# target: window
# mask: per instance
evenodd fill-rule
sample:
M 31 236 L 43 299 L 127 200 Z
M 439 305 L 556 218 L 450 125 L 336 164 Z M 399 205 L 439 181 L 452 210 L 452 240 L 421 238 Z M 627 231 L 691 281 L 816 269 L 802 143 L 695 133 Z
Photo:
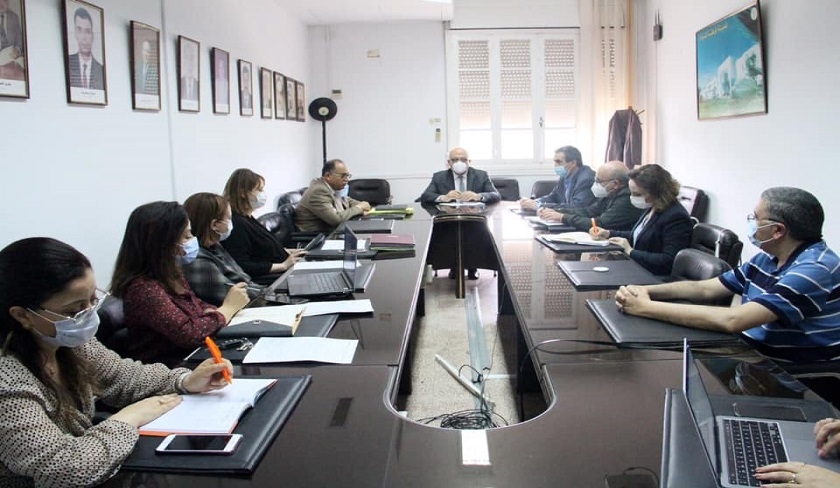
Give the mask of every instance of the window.
M 450 144 L 467 147 L 472 159 L 478 161 L 487 169 L 504 168 L 509 171 L 512 166 L 539 171 L 553 156 L 554 149 L 566 144 L 573 144 L 577 137 L 579 112 L 579 32 L 574 30 L 555 30 L 447 31 L 447 80 Z

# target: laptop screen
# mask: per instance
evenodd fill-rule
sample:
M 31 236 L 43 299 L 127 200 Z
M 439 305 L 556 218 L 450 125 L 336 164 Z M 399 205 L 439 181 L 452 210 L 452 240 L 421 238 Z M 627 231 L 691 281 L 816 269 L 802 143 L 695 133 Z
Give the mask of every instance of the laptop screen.
M 713 408 L 707 391 L 700 375 L 700 371 L 696 363 L 687 341 L 684 340 L 683 388 L 688 405 L 702 440 L 708 460 L 714 472 L 716 455 L 715 428 L 715 422 Z
M 343 268 L 343 273 L 349 286 L 353 289 L 355 285 L 355 279 L 357 264 L 357 250 L 358 240 L 356 235 L 349 227 L 345 227 L 344 232 L 344 245 Z

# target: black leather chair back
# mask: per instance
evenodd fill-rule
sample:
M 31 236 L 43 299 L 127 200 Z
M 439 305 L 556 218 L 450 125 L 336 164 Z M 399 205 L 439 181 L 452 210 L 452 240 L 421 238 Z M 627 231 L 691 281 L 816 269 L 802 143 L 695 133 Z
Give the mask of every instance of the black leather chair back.
M 283 205 L 287 204 L 291 204 L 296 206 L 302 198 L 303 192 L 297 190 L 293 190 L 283 194 L 278 197 L 277 204 L 278 209 Z
M 557 184 L 557 180 L 539 180 L 534 183 L 532 187 L 531 194 L 531 198 L 539 198 L 548 195 L 554 189 Z
M 355 179 L 349 181 L 348 197 L 362 201 L 366 201 L 373 206 L 389 204 L 391 200 L 390 183 L 384 179 Z
M 96 334 L 97 339 L 104 345 L 119 354 L 123 357 L 127 357 L 128 347 L 130 340 L 127 328 L 125 327 L 124 318 L 123 304 L 122 300 L 111 296 L 107 296 L 97 311 L 100 319 L 100 324 Z
M 708 207 L 708 197 L 703 190 L 693 187 L 681 185 L 678 199 L 695 222 L 695 223 L 705 222 Z
M 494 185 L 501 196 L 501 200 L 506 201 L 516 201 L 520 199 L 519 183 L 516 179 L 508 178 L 492 178 L 491 180 Z
M 295 231 L 295 204 L 289 203 L 283 205 L 275 212 L 271 212 L 261 215 L 256 219 L 269 231 L 276 235 L 283 243 L 284 247 L 290 248 L 294 247 L 292 236 Z
M 736 267 L 740 264 L 743 247 L 743 243 L 734 232 L 716 225 L 705 223 L 698 223 L 693 227 L 690 247 L 713 255 L 723 260 L 732 267 Z
M 672 269 L 671 276 L 672 280 L 686 280 L 699 281 L 717 277 L 732 268 L 725 261 L 705 252 L 695 249 L 688 248 L 679 251 L 675 257 Z

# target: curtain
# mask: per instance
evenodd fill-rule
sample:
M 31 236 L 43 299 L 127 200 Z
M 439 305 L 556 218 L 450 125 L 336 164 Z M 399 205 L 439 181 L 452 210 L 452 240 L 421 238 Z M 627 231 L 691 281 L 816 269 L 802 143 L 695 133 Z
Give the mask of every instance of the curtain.
M 596 169 L 604 159 L 609 131 L 609 122 L 616 110 L 628 108 L 631 104 L 630 98 L 632 74 L 631 51 L 631 0 L 580 0 L 581 44 L 581 118 L 579 147 L 584 155 L 585 163 Z

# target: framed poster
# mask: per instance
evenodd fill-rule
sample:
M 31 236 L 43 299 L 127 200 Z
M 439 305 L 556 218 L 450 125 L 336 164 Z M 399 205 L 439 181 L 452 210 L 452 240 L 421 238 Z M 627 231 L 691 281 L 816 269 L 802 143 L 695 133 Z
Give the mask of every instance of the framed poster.
M 296 82 L 293 78 L 285 77 L 285 81 L 286 105 L 286 116 L 287 120 L 296 120 L 297 115 L 296 106 Z
M 138 110 L 159 111 L 161 107 L 160 84 L 160 31 L 154 27 L 132 20 L 130 29 L 131 49 L 131 64 L 132 76 L 131 80 L 132 92 L 132 108 Z
M 767 99 L 761 17 L 759 3 L 755 2 L 699 30 L 696 34 L 697 92 L 698 120 L 746 115 L 767 113 Z
M 229 81 L 230 77 L 229 64 L 229 53 L 219 48 L 212 48 L 211 53 L 212 87 L 213 109 L 214 113 L 225 114 L 229 114 L 230 110 L 230 92 Z
M 297 115 L 296 120 L 302 122 L 306 122 L 306 106 L 305 87 L 304 83 L 300 82 L 296 82 L 296 101 Z
M 68 103 L 96 105 L 107 105 L 107 89 L 104 30 L 104 9 L 80 0 L 64 0 L 63 11 L 65 66 L 67 97 Z
M 240 108 L 240 115 L 245 116 L 253 116 L 253 101 L 252 70 L 252 63 L 239 59 L 238 64 L 239 100 Z
M 272 71 L 265 68 L 260 68 L 260 84 L 261 106 L 261 118 L 265 118 L 269 119 L 272 118 L 273 106 L 273 75 Z
M 179 110 L 187 112 L 200 112 L 200 82 L 198 75 L 200 66 L 199 51 L 200 46 L 199 42 L 184 36 L 178 36 L 178 75 L 179 81 L 178 88 Z
M 0 38 L 0 96 L 24 98 L 29 98 L 29 80 L 26 35 L 25 0 L 0 0 L 0 15 L 3 19 L 3 34 Z
M 285 119 L 286 115 L 286 111 L 285 104 L 286 106 L 285 87 L 285 79 L 284 75 L 278 72 L 273 72 L 274 80 L 274 85 L 275 119 Z

